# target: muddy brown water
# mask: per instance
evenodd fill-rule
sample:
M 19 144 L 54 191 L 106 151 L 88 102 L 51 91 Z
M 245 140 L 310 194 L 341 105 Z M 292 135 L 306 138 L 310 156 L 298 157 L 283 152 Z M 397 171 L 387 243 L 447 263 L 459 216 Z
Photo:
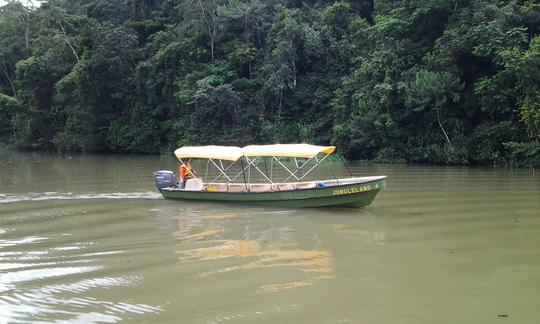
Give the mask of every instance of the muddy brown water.
M 52 155 L 2 152 L 0 156 L 0 322 L 48 322 L 61 321 L 93 323 L 138 322 L 199 323 L 537 323 L 540 316 L 540 175 L 530 170 L 350 164 L 351 171 L 358 175 L 388 175 L 387 186 L 367 209 L 292 209 L 211 203 L 187 203 L 162 199 L 154 187 L 152 172 L 161 169 L 176 169 L 175 159 L 156 156 L 88 155 Z

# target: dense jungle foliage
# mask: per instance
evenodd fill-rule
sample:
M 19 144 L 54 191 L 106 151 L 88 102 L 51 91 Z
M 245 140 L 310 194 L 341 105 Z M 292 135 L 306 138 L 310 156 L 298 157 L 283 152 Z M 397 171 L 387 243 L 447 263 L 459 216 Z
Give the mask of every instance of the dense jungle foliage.
M 318 144 L 335 144 L 344 157 L 376 161 L 453 164 L 487 164 L 540 165 L 540 2 L 533 0 L 140 0 L 49 0 L 32 9 L 17 1 L 8 1 L 0 10 L 0 142 L 22 149 L 95 152 L 128 152 L 141 153 L 168 152 L 180 145 L 306 142 Z

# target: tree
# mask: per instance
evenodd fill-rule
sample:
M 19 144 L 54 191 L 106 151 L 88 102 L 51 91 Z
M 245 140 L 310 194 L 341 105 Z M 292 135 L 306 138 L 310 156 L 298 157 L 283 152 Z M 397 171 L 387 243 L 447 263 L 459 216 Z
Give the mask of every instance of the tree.
M 21 104 L 16 98 L 5 95 L 0 93 L 0 141 L 5 143 L 9 141 L 11 135 L 12 127 L 11 120 L 17 111 L 21 109 Z
M 539 5 L 534 1 L 447 0 L 399 1 L 379 0 L 339 1 L 315 0 L 46 0 L 37 8 L 25 5 L 25 1 L 9 1 L 0 9 L 0 114 L 1 140 L 20 148 L 68 151 L 103 151 L 149 153 L 169 151 L 179 145 L 218 142 L 232 144 L 305 141 L 317 144 L 335 143 L 346 158 L 393 162 L 454 163 L 535 165 L 540 129 L 540 74 Z
M 431 110 L 435 111 L 436 119 L 439 126 L 449 146 L 452 147 L 452 143 L 446 130 L 445 129 L 441 120 L 441 116 L 448 104 L 458 102 L 460 97 L 458 92 L 464 87 L 456 77 L 446 72 L 436 72 L 421 70 L 416 75 L 414 80 L 407 89 L 406 105 L 414 112 L 423 112 Z
M 25 7 L 19 2 L 11 2 L 0 8 L 0 92 L 8 90 L 13 96 L 17 97 L 17 92 L 14 79 L 15 73 L 15 65 L 18 61 L 27 57 L 29 53 L 30 39 L 30 27 L 31 17 L 30 8 Z
M 531 40 L 529 48 L 523 52 L 515 47 L 501 54 L 506 67 L 515 74 L 517 80 L 516 91 L 520 95 L 519 104 L 519 113 L 521 121 L 525 124 L 527 130 L 531 138 L 540 139 L 540 59 L 540 36 L 537 36 Z

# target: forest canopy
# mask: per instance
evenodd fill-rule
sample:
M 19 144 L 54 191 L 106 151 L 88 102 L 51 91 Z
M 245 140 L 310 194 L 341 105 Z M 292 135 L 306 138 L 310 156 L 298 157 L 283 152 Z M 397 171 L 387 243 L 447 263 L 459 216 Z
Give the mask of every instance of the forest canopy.
M 240 145 L 259 143 L 298 142 L 335 145 L 345 158 L 387 162 L 540 166 L 540 3 L 536 0 L 361 0 L 351 1 L 299 0 L 48 0 L 36 8 L 26 7 L 24 2 L 10 1 L 0 7 L 0 143 L 22 149 L 68 152 L 121 152 L 148 153 L 169 152 L 180 145 L 217 144 Z

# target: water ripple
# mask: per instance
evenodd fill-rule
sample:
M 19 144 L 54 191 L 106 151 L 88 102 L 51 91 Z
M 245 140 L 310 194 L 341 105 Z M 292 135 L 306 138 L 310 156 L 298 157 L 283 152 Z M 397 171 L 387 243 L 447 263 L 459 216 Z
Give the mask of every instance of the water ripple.
M 21 290 L 23 281 L 33 286 L 39 281 L 56 277 L 61 278 L 65 281 L 69 276 L 85 273 L 97 273 L 105 268 L 101 266 L 71 267 L 52 267 L 47 263 L 42 263 L 45 268 L 28 270 L 12 271 L 3 274 L 0 278 L 0 322 L 8 321 L 13 322 L 26 322 L 31 317 L 33 322 L 48 318 L 53 314 L 59 320 L 63 319 L 67 322 L 99 322 L 116 323 L 122 319 L 121 314 L 138 314 L 157 313 L 163 311 L 162 307 L 138 303 L 131 299 L 116 302 L 85 296 L 88 291 L 98 289 L 109 289 L 117 287 L 125 287 L 137 285 L 144 277 L 138 276 L 124 276 L 112 277 L 108 276 L 84 279 L 69 283 L 45 284 L 44 286 Z M 102 308 L 103 313 L 94 311 Z M 74 296 L 69 294 L 76 294 L 82 296 Z
M 11 203 L 27 201 L 36 201 L 59 200 L 72 200 L 95 199 L 162 199 L 161 193 L 153 192 L 143 192 L 121 193 L 91 193 L 83 194 L 77 193 L 45 192 L 40 193 L 12 194 L 0 194 L 0 204 L 5 203 Z

